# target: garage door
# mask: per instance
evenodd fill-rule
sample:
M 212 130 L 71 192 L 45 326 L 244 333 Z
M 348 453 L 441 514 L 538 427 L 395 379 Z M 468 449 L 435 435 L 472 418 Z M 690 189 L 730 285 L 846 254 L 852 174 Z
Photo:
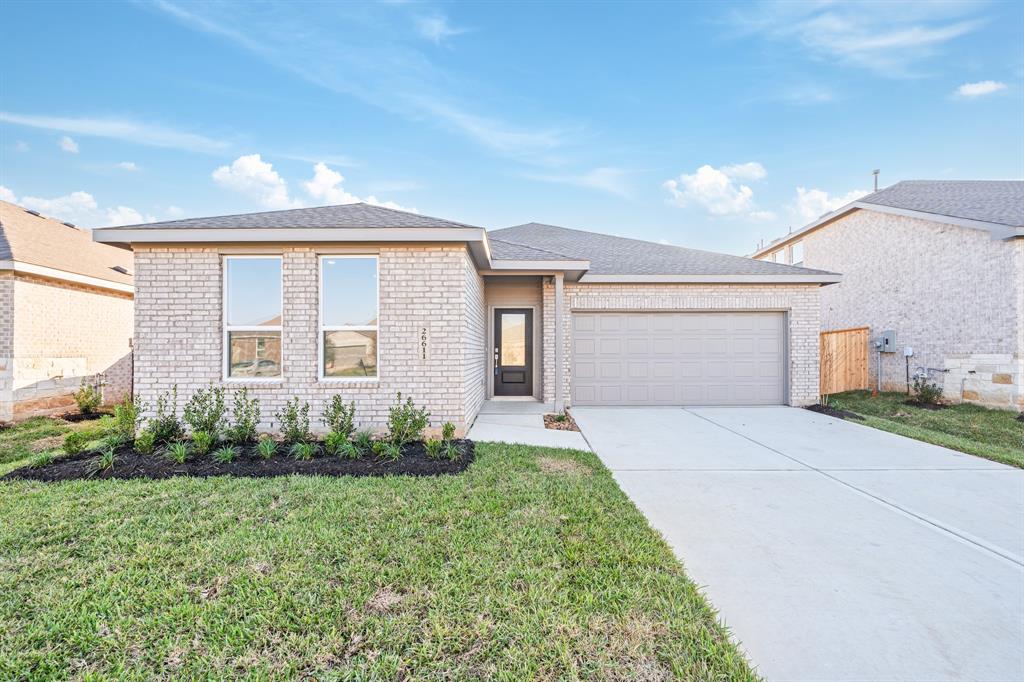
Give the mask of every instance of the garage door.
M 784 315 L 780 313 L 619 313 L 572 313 L 573 359 L 572 384 L 573 403 L 577 405 L 744 405 L 784 403 Z

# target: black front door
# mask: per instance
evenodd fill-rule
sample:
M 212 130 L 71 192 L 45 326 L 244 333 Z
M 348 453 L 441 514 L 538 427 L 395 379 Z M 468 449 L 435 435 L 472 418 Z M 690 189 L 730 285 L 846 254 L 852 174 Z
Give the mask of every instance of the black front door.
M 517 309 L 503 308 L 494 310 L 494 396 L 532 396 L 533 364 L 533 311 L 529 309 Z

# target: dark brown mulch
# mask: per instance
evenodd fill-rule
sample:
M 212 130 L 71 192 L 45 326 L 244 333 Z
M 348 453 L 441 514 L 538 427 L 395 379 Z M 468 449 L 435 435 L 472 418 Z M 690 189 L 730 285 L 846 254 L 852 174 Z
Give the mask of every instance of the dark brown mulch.
M 66 413 L 62 415 L 59 415 L 55 418 L 68 422 L 78 422 L 98 420 L 111 413 L 107 412 L 98 412 L 87 415 L 79 412 L 75 412 L 73 413 Z
M 948 405 L 937 403 L 926 403 L 913 400 L 905 400 L 903 404 L 923 409 L 935 411 L 946 409 Z
M 863 421 L 864 417 L 853 412 L 842 410 L 825 405 L 816 404 L 814 405 L 806 406 L 805 409 L 836 418 L 847 420 L 849 419 Z
M 1024 422 L 1024 412 L 1023 412 L 1017 416 L 1016 419 L 1018 421 Z
M 176 464 L 160 453 L 141 455 L 129 447 L 118 452 L 112 469 L 93 474 L 93 465 L 98 456 L 94 453 L 85 453 L 60 458 L 40 468 L 22 467 L 3 476 L 4 480 L 23 479 L 49 482 L 95 478 L 102 479 L 161 479 L 179 476 L 204 477 L 220 476 L 263 477 L 285 476 L 293 474 L 331 476 L 377 476 L 400 475 L 423 476 L 457 474 L 465 470 L 474 460 L 475 450 L 473 440 L 455 440 L 462 455 L 457 461 L 429 459 L 422 441 L 403 446 L 401 459 L 386 462 L 370 455 L 354 460 L 321 454 L 309 460 L 297 460 L 286 453 L 285 445 L 273 458 L 266 460 L 260 458 L 255 447 L 246 447 L 233 462 L 222 464 L 214 461 L 210 455 L 194 455 L 184 464 Z
M 551 414 L 546 414 L 543 416 L 545 427 L 552 430 L 579 431 L 579 429 L 571 415 L 565 412 L 564 419 L 560 420 L 557 418 L 561 415 Z

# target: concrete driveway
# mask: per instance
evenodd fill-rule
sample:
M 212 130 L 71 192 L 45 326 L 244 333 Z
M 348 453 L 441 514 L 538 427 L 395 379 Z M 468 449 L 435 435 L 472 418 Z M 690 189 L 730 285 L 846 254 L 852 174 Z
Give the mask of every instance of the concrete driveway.
M 1024 471 L 844 421 L 793 408 L 576 408 L 572 412 L 585 437 L 623 488 L 667 540 L 704 591 L 767 680 L 1024 680 Z

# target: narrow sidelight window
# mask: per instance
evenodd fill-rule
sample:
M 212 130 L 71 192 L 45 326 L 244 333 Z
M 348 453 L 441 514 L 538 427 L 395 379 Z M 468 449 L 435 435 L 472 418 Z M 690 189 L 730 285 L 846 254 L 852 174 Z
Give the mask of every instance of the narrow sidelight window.
M 377 256 L 321 255 L 320 302 L 320 375 L 322 379 L 353 380 L 372 380 L 378 377 L 378 262 Z
M 280 378 L 282 363 L 282 297 L 281 256 L 225 256 L 224 261 L 224 318 L 225 378 L 243 380 L 274 380 Z

